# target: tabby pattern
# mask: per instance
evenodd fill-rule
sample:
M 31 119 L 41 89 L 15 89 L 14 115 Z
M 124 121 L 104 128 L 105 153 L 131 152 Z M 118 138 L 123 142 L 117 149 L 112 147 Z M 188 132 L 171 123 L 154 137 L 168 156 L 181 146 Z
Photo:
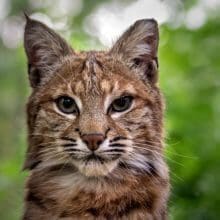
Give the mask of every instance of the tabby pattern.
M 152 19 L 138 20 L 123 34 L 109 51 L 103 51 L 75 52 L 59 35 L 42 23 L 32 19 L 27 16 L 24 37 L 24 44 L 28 62 L 28 71 L 32 92 L 27 104 L 28 140 L 29 144 L 23 169 L 30 170 L 30 174 L 26 184 L 25 210 L 24 211 L 23 220 L 41 220 L 106 219 L 127 219 L 136 220 L 140 219 L 159 220 L 166 219 L 167 201 L 169 194 L 169 178 L 168 169 L 163 157 L 163 100 L 157 84 L 158 76 L 158 67 L 157 54 L 159 35 L 156 21 Z

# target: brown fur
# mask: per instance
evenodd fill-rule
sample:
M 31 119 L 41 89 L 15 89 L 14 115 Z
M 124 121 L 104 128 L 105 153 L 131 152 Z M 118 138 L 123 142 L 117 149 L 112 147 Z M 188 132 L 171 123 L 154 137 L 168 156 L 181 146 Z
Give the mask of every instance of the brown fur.
M 31 171 L 26 186 L 25 209 L 23 219 L 28 220 L 64 219 L 68 220 L 77 219 L 129 219 L 133 220 L 144 219 L 155 220 L 166 219 L 167 200 L 169 193 L 169 179 L 168 170 L 163 158 L 163 101 L 157 83 L 157 66 L 158 29 L 155 20 L 140 20 L 130 27 L 115 44 L 109 52 L 98 52 L 94 51 L 77 53 L 58 35 L 40 22 L 27 18 L 27 23 L 25 29 L 25 48 L 28 58 L 30 83 L 33 89 L 27 105 L 29 146 L 27 152 L 24 168 Z M 85 166 L 84 154 L 90 154 L 81 141 L 82 134 L 102 133 L 108 141 L 105 148 L 112 151 L 108 153 L 97 152 L 102 158 L 102 163 L 95 162 Z M 60 112 L 55 106 L 54 100 L 61 95 L 65 95 L 75 99 L 79 106 L 80 114 L 75 116 L 68 116 Z M 117 114 L 111 114 L 107 112 L 108 107 L 116 98 L 129 93 L 133 98 L 133 104 L 128 111 Z M 64 148 L 77 139 L 77 149 L 86 151 L 72 156 Z M 104 149 L 104 143 L 99 147 Z M 113 157 L 118 153 L 117 159 Z

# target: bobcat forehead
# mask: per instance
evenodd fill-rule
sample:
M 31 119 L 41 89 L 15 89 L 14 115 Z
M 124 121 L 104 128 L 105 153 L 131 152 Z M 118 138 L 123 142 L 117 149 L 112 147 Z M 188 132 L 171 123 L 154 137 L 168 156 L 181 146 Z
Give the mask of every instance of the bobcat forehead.
M 110 83 L 106 80 L 104 80 L 106 79 L 102 80 L 100 84 L 101 84 L 101 88 L 103 92 L 109 93 L 111 91 L 111 87 Z
M 126 72 L 126 70 L 116 69 L 112 70 L 112 65 L 114 65 L 114 59 L 110 58 L 106 61 L 105 54 L 97 53 L 93 52 L 92 58 L 87 58 L 85 54 L 83 54 L 83 57 L 80 62 L 82 64 L 75 64 L 74 59 L 75 61 L 75 56 L 72 57 L 72 63 L 70 58 L 67 62 L 63 62 L 59 72 L 61 76 L 67 74 L 69 84 L 71 84 L 71 88 L 73 93 L 81 96 L 93 96 L 105 94 L 112 94 L 122 92 L 127 92 L 133 94 L 137 94 L 137 89 L 134 84 L 141 83 L 140 81 L 135 82 L 130 80 L 131 77 Z M 56 86 L 63 86 L 63 80 L 60 85 L 59 85 L 60 81 L 59 80 Z M 83 66 L 79 68 L 78 66 Z M 146 90 L 144 88 L 142 91 Z M 140 85 L 138 88 L 140 89 Z
M 102 69 L 102 65 L 99 61 L 98 63 L 95 52 L 88 52 L 87 55 L 86 61 L 85 63 L 88 70 L 88 71 L 94 75 L 96 74 L 96 72 L 100 71 Z
M 85 90 L 85 88 L 82 82 L 80 81 L 76 83 L 75 87 L 75 91 L 77 91 L 79 93 L 83 93 Z
M 126 93 L 134 94 L 134 96 L 137 92 L 133 85 L 130 83 L 126 82 L 121 79 L 120 80 L 115 82 L 114 85 L 113 89 L 113 93 L 119 91 L 123 91 L 123 89 L 125 93 L 128 92 Z

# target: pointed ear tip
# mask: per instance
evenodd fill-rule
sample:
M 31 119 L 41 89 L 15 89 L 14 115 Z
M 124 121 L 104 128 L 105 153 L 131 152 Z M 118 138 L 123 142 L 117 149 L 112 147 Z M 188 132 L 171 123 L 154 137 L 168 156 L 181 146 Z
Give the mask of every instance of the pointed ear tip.
M 141 19 L 136 21 L 135 24 L 136 25 L 147 25 L 151 24 L 152 25 L 156 28 L 158 27 L 158 23 L 156 19 L 152 18 L 148 19 Z
M 23 12 L 25 19 L 26 23 L 25 21 L 25 29 L 26 29 L 28 25 L 28 23 L 29 25 L 32 20 L 28 14 L 27 15 L 26 11 L 23 11 Z
M 24 10 L 23 12 L 26 22 L 26 26 L 29 24 L 33 24 L 31 25 L 36 24 L 40 23 L 40 22 L 36 20 L 31 18 Z
M 24 16 L 26 20 L 29 20 L 29 17 L 27 13 L 25 12 L 27 11 L 23 11 Z
M 31 21 L 32 20 L 26 11 L 23 11 L 23 13 L 27 23 Z

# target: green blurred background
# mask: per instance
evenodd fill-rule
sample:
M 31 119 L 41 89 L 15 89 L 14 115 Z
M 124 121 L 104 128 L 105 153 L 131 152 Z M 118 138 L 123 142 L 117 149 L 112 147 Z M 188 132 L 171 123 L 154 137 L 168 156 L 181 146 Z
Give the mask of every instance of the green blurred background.
M 160 68 L 160 84 L 165 96 L 167 104 L 165 121 L 166 129 L 166 157 L 171 170 L 172 192 L 169 207 L 171 220 L 201 219 L 208 220 L 220 219 L 220 148 L 220 62 L 220 0 L 161 1 L 157 0 L 139 0 L 135 1 L 129 0 L 112 1 L 90 0 L 56 0 L 52 1 L 46 0 L 0 0 L 0 95 L 1 99 L 0 108 L 0 220 L 14 220 L 20 218 L 22 212 L 24 188 L 24 181 L 27 173 L 21 171 L 26 145 L 25 101 L 30 93 L 26 70 L 26 59 L 22 45 L 23 29 L 24 25 L 23 10 L 35 17 L 53 26 L 59 32 L 77 49 L 87 50 L 104 48 L 112 39 L 135 19 L 147 17 L 158 17 L 160 24 L 160 46 L 159 50 Z

